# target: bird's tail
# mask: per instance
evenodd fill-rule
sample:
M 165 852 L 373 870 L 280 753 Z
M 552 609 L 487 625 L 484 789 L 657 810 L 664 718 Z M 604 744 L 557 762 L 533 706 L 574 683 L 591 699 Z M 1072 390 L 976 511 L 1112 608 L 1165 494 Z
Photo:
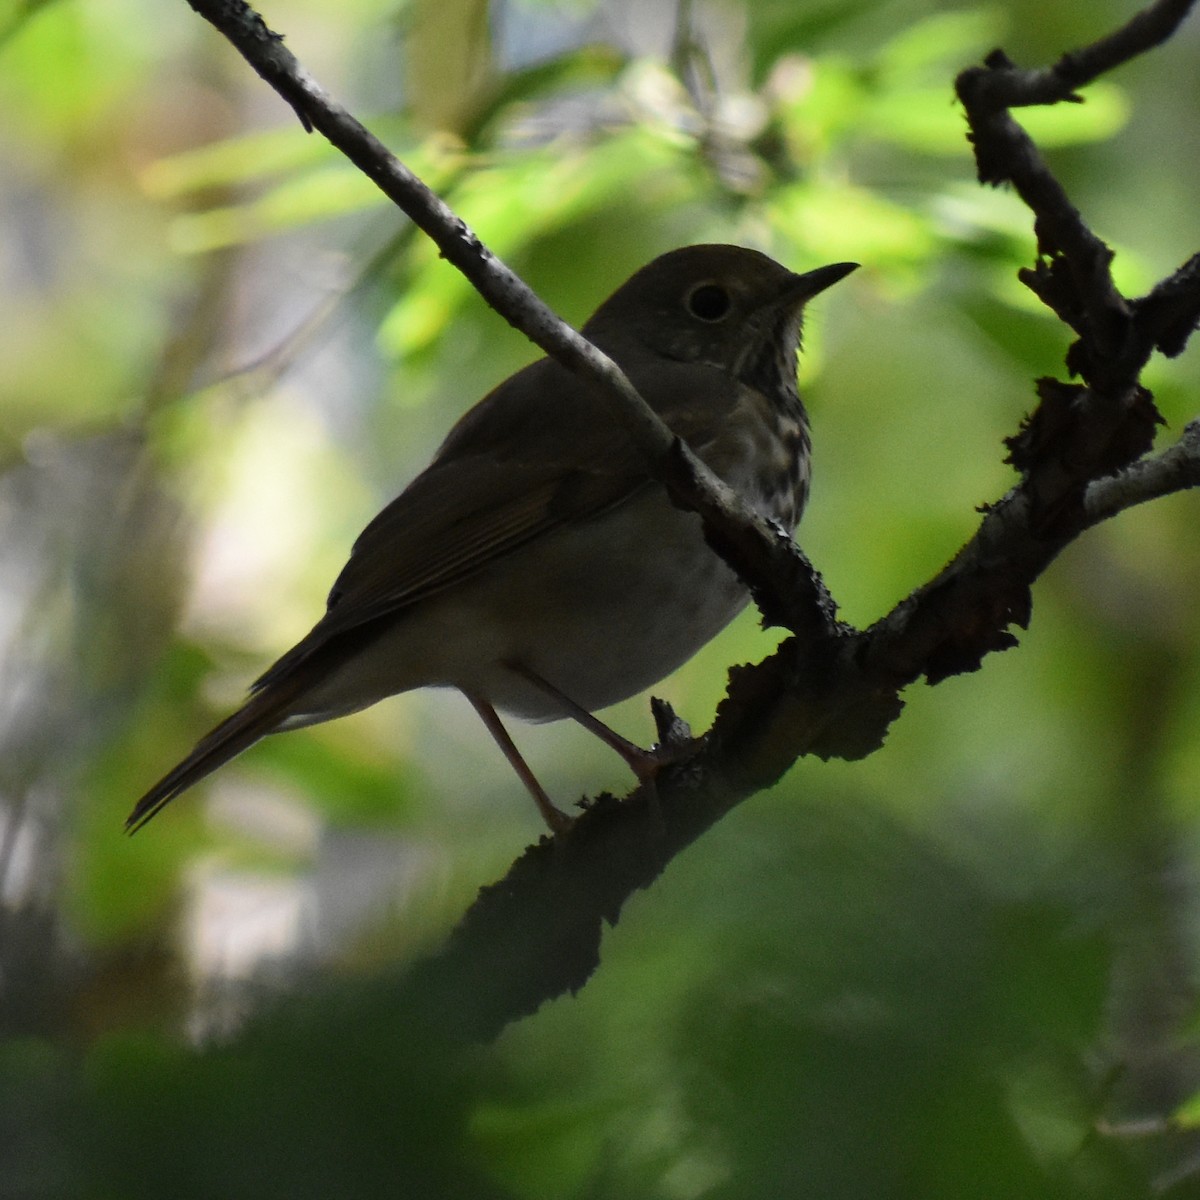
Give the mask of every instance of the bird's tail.
M 281 725 L 288 715 L 288 705 L 294 698 L 295 687 L 267 687 L 253 695 L 244 706 L 218 725 L 199 742 L 188 756 L 141 797 L 126 821 L 126 831 L 134 833 L 172 800 Z

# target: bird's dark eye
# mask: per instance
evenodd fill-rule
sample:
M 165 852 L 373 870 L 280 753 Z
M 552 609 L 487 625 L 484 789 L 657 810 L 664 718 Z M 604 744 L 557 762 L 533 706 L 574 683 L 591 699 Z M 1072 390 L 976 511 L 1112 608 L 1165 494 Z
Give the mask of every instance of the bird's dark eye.
M 688 293 L 685 299 L 685 304 L 689 313 L 702 321 L 713 323 L 721 321 L 729 312 L 732 306 L 731 297 L 727 289 L 717 283 L 704 283 L 697 286 Z

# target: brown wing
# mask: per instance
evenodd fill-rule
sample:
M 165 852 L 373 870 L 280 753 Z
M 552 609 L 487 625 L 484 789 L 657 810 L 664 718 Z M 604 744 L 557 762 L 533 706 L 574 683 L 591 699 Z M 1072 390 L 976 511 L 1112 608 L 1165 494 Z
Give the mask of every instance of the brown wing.
M 422 600 L 473 575 L 488 564 L 565 523 L 584 519 L 624 500 L 643 482 L 633 475 L 608 475 L 575 468 L 551 473 L 544 466 L 504 463 L 471 457 L 431 467 L 381 513 L 356 542 L 352 555 L 331 591 L 328 612 L 322 623 L 332 634 Z
M 331 638 L 396 613 L 466 579 L 525 544 L 567 524 L 587 520 L 629 499 L 651 481 L 613 412 L 610 399 L 551 360 L 541 360 L 513 376 L 464 416 L 448 436 L 433 463 L 367 525 L 355 543 L 350 558 L 331 590 L 327 613 L 308 635 L 255 682 L 255 692 L 277 682 Z M 708 368 L 656 362 L 632 376 L 636 387 L 698 453 L 723 422 L 723 411 L 698 417 L 691 401 L 695 387 L 728 390 L 732 407 L 734 383 Z

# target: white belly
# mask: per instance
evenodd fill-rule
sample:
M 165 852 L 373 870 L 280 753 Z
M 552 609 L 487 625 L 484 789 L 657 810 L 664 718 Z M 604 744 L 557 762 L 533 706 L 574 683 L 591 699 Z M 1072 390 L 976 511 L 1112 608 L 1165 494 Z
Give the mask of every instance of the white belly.
M 454 686 L 481 696 L 496 707 L 534 721 L 556 720 L 568 715 L 548 696 L 514 672 L 510 664 L 521 663 L 589 711 L 601 709 L 645 690 L 676 669 L 729 623 L 748 602 L 748 593 L 730 569 L 704 545 L 698 516 L 674 508 L 662 493 L 649 491 L 584 526 L 543 538 L 446 593 L 422 602 L 367 648 L 306 695 L 304 712 L 295 714 L 288 725 L 306 723 L 362 708 L 388 695 L 425 686 Z

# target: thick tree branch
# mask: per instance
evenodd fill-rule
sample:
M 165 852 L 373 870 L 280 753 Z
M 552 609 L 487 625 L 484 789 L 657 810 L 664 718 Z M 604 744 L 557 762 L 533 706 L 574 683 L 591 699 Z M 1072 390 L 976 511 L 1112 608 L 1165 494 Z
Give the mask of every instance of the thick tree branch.
M 440 953 L 415 967 L 401 990 L 441 1036 L 486 1037 L 558 994 L 581 987 L 598 961 L 602 924 L 616 920 L 627 898 L 653 881 L 676 854 L 749 795 L 776 780 L 803 754 L 855 758 L 877 749 L 902 707 L 900 692 L 910 683 L 977 669 L 986 653 L 1016 644 L 1010 628 L 1028 624 L 1032 584 L 1067 544 L 1093 525 L 1146 500 L 1200 484 L 1200 420 L 1189 425 L 1179 443 L 1155 458 L 1145 458 L 1160 419 L 1139 372 L 1156 348 L 1169 356 L 1181 352 L 1200 316 L 1200 264 L 1195 257 L 1141 300 L 1122 297 L 1110 276 L 1111 251 L 1091 231 L 1010 111 L 1014 106 L 1077 100 L 1075 88 L 1168 38 L 1193 5 L 1157 0 L 1121 29 L 1041 70 L 1020 71 L 999 51 L 957 80 L 983 183 L 1011 183 L 1034 214 L 1038 263 L 1021 278 L 1077 334 L 1066 364 L 1083 382 L 1039 381 L 1039 406 L 1008 446 L 1022 481 L 984 512 L 975 535 L 943 570 L 865 632 L 837 623 L 833 601 L 792 540 L 755 519 L 646 408 L 614 365 L 563 324 L 431 193 L 308 77 L 256 14 L 239 0 L 188 0 L 223 32 L 297 112 L 358 164 L 435 242 L 502 315 L 556 358 L 622 397 L 619 411 L 677 501 L 704 514 L 709 539 L 751 582 L 765 618 L 787 625 L 794 634 L 760 665 L 735 668 L 716 722 L 692 756 L 662 771 L 653 798 L 640 791 L 621 801 L 603 795 L 586 809 L 567 838 L 530 847 L 501 882 L 485 890 Z M 670 727 L 670 714 L 659 709 L 660 730 Z

